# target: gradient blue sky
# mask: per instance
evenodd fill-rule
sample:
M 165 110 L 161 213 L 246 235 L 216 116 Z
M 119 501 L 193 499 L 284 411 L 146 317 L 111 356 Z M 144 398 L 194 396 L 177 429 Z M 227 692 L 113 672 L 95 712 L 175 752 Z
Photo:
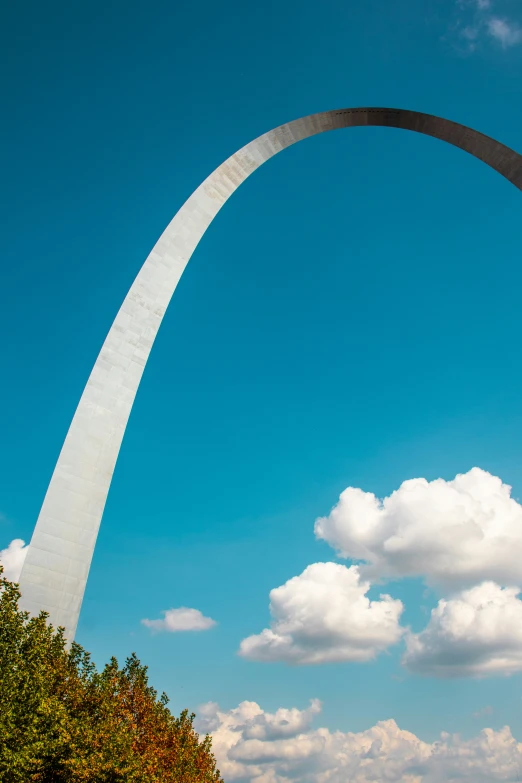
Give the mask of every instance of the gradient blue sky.
M 388 717 L 430 742 L 442 729 L 472 735 L 485 725 L 498 729 L 506 723 L 522 739 L 521 678 L 438 680 L 408 675 L 400 665 L 400 646 L 373 663 L 294 667 L 237 658 L 239 641 L 269 625 L 268 593 L 315 562 L 335 559 L 331 548 L 314 540 L 313 520 L 328 512 L 348 484 L 385 496 L 411 477 L 448 479 L 477 465 L 512 485 L 515 498 L 522 494 L 520 193 L 499 175 L 457 149 L 403 131 L 371 128 L 328 134 L 298 144 L 262 167 L 227 204 L 197 249 L 179 285 L 151 355 L 124 440 L 97 545 L 77 636 L 99 662 L 135 651 L 149 665 L 152 682 L 171 696 L 175 711 L 215 700 L 228 710 L 246 698 L 271 711 L 322 699 L 321 726 L 356 732 Z M 475 5 L 439 0 L 263 3 L 111 0 L 70 3 L 3 3 L 0 12 L 2 186 L 1 333 L 0 549 L 16 536 L 28 541 L 63 438 L 98 350 L 123 297 L 151 247 L 179 206 L 210 171 L 245 142 L 276 125 L 312 112 L 361 105 L 404 107 L 452 118 L 522 151 L 522 47 L 515 32 L 522 18 L 519 3 L 497 3 L 494 17 L 509 20 L 512 38 L 481 23 Z M 139 621 L 178 606 L 195 607 L 219 622 L 208 632 L 152 635 Z M 419 581 L 390 586 L 389 591 L 406 604 L 406 619 L 417 631 L 427 623 Z M 472 715 L 488 705 L 488 720 Z

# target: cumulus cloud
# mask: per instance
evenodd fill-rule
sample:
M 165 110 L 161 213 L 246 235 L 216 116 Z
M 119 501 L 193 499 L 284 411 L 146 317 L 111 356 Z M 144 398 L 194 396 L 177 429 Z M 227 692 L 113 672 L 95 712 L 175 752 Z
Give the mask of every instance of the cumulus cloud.
M 314 716 L 321 712 L 321 702 L 317 699 L 311 699 L 309 707 L 303 710 L 295 708 L 280 708 L 274 713 L 263 712 L 254 702 L 244 702 L 240 705 L 238 714 L 245 716 L 248 718 L 243 727 L 243 738 L 248 739 L 255 739 L 263 741 L 294 737 L 310 729 Z M 219 705 L 212 701 L 200 707 L 198 714 L 198 730 L 206 733 L 215 731 L 221 724 Z
M 522 506 L 511 497 L 511 488 L 498 478 L 479 468 L 473 468 L 467 473 L 458 475 L 451 482 L 440 479 L 430 482 L 423 478 L 412 479 L 404 482 L 389 496 L 380 501 L 374 494 L 349 486 L 342 494 L 329 516 L 316 520 L 315 535 L 335 548 L 340 556 L 365 563 L 361 569 L 362 577 L 372 579 L 423 576 L 428 584 L 447 589 L 454 589 L 489 580 L 505 585 L 522 583 Z
M 4 568 L 4 577 L 13 582 L 18 582 L 19 580 L 23 564 L 24 563 L 28 548 L 23 540 L 19 539 L 15 539 L 4 549 L 0 550 L 0 562 Z
M 237 708 L 222 712 L 217 704 L 209 704 L 200 709 L 196 727 L 201 731 L 211 731 L 213 748 L 221 774 L 228 783 L 347 783 L 377 783 L 383 781 L 390 783 L 488 783 L 516 780 L 522 767 L 522 745 L 513 738 L 508 726 L 496 732 L 486 728 L 475 738 L 464 741 L 457 735 L 442 734 L 439 740 L 433 743 L 426 743 L 410 732 L 400 729 L 393 719 L 381 721 L 371 728 L 358 733 L 333 731 L 323 728 L 314 729 L 307 724 L 312 706 L 301 712 L 307 714 L 306 718 L 299 718 L 299 710 L 278 711 L 274 714 L 266 713 L 255 702 L 243 702 Z M 291 714 L 294 731 L 283 737 L 258 731 L 259 726 L 278 725 L 280 713 Z
M 494 674 L 511 674 L 522 670 L 522 602 L 518 597 L 519 588 L 502 588 L 493 582 L 486 582 L 461 593 L 448 600 L 441 600 L 432 612 L 428 626 L 419 634 L 408 634 L 406 638 L 406 651 L 402 661 L 409 669 L 420 674 L 436 676 L 482 676 Z
M 331 562 L 314 564 L 307 567 L 302 574 L 291 579 L 270 593 L 270 611 L 273 618 L 270 628 L 265 629 L 259 634 L 248 637 L 241 642 L 239 654 L 246 658 L 262 661 L 283 661 L 294 664 L 314 664 L 345 661 L 369 661 L 380 652 L 399 641 L 404 631 L 398 622 L 404 607 L 400 600 L 395 600 L 387 595 L 381 595 L 380 600 L 372 601 L 366 596 L 371 583 L 362 580 L 357 566 L 348 567 Z
M 146 618 L 141 621 L 143 625 L 156 632 L 206 631 L 216 625 L 215 621 L 209 617 L 205 617 L 200 611 L 192 608 L 180 607 L 181 608 L 171 609 L 162 612 L 163 618 L 151 620 Z

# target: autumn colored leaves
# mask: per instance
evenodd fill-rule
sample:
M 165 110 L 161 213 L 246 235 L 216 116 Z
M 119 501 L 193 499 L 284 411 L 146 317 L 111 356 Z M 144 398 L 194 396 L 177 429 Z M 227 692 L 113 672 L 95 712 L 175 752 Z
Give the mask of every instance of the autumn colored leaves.
M 99 673 L 86 652 L 76 643 L 68 652 L 62 632 L 47 625 L 45 614 L 33 619 L 18 609 L 19 587 L 5 579 L 0 565 L 0 780 L 4 783 L 196 783 L 223 783 L 211 751 L 210 737 L 200 740 L 193 727 L 194 716 L 185 711 L 177 718 L 169 712 L 166 695 L 159 696 L 148 683 L 146 669 L 133 654 L 121 669 L 114 658 Z

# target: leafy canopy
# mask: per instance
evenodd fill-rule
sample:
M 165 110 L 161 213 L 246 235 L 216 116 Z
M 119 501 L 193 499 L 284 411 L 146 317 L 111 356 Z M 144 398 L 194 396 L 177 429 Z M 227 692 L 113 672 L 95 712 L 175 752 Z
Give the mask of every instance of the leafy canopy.
M 99 673 L 88 654 L 75 642 L 68 651 L 62 630 L 48 625 L 46 612 L 32 619 L 18 608 L 20 593 L 17 585 L 5 579 L 0 564 L 0 782 L 5 783 L 178 783 L 223 783 L 211 749 L 211 739 L 208 735 L 201 741 L 193 726 L 194 715 L 184 710 L 177 719 L 168 711 L 166 694 L 160 696 L 148 683 L 147 670 L 133 653 L 121 669 L 114 657 Z

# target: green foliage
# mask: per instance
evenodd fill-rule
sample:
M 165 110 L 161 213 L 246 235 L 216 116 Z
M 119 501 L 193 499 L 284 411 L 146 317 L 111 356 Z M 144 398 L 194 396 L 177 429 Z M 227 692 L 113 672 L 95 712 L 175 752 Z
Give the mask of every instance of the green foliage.
M 99 674 L 88 653 L 75 643 L 68 651 L 62 630 L 48 625 L 45 612 L 35 619 L 18 609 L 19 587 L 5 579 L 0 565 L 0 783 L 161 783 L 223 783 L 211 751 L 211 739 L 207 736 L 201 742 L 193 727 L 194 715 L 185 710 L 177 719 L 169 711 L 165 694 L 160 696 L 148 683 L 147 670 L 133 654 L 121 669 L 114 657 Z

